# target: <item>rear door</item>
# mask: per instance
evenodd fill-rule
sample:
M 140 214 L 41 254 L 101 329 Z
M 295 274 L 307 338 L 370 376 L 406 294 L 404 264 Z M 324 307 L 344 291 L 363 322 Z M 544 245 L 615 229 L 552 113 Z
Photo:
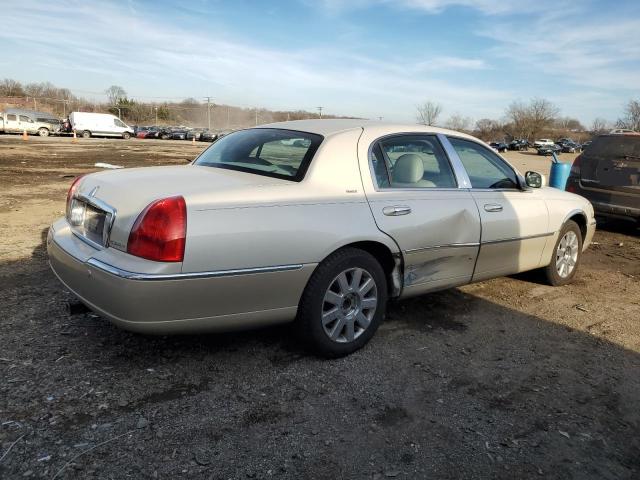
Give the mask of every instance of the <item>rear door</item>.
M 376 133 L 365 130 L 360 140 L 359 153 L 363 183 L 369 204 L 378 228 L 392 237 L 401 249 L 404 262 L 404 286 L 403 295 L 413 295 L 440 288 L 468 283 L 471 279 L 479 247 L 480 231 L 480 217 L 474 201 L 463 179 L 458 178 L 438 135 L 423 133 L 392 134 L 377 139 Z
M 8 132 L 16 132 L 20 131 L 20 126 L 18 118 L 18 115 L 14 114 L 7 114 L 6 116 L 5 127 L 5 131 Z

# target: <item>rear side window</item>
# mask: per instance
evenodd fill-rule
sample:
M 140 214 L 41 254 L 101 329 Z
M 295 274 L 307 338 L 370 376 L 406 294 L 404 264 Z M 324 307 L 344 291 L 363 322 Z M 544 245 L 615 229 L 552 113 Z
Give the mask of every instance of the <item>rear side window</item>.
M 17 121 L 17 116 L 14 114 L 7 114 L 7 121 Z
M 481 189 L 518 189 L 518 184 L 516 174 L 501 158 L 489 149 L 475 142 L 463 139 L 453 137 L 449 137 L 450 142 L 456 151 L 467 172 L 471 182 L 472 188 Z
M 433 135 L 401 135 L 383 139 L 373 148 L 371 161 L 379 188 L 456 188 L 457 184 L 450 164 L 437 138 Z M 385 166 L 387 171 L 382 171 Z
M 255 128 L 236 132 L 225 136 L 217 141 L 197 158 L 194 164 L 204 166 L 229 169 L 295 181 L 301 181 L 314 155 L 323 139 L 322 135 L 281 129 Z

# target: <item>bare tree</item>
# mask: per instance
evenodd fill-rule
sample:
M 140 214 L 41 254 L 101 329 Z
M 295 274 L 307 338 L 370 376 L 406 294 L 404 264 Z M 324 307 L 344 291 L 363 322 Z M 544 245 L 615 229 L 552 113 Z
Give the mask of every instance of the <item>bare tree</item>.
M 536 98 L 531 101 L 529 109 L 532 136 L 535 140 L 542 132 L 553 124 L 555 117 L 559 114 L 559 109 L 549 101 L 545 99 Z
M 458 131 L 468 131 L 472 124 L 472 119 L 468 117 L 464 117 L 456 113 L 451 116 L 445 123 L 445 126 L 450 129 Z
M 568 117 L 561 117 L 556 120 L 557 127 L 564 130 L 575 131 L 577 132 L 586 130 L 583 126 L 580 121 L 574 118 Z
M 494 120 L 486 118 L 484 118 L 477 121 L 475 125 L 475 135 L 482 139 L 486 141 L 491 139 L 497 131 L 502 129 L 500 123 Z
M 529 138 L 531 134 L 528 109 L 522 102 L 513 102 L 508 106 L 506 113 L 507 118 L 510 122 L 509 129 L 511 136 L 518 138 Z
M 608 126 L 607 121 L 603 119 L 598 117 L 593 120 L 590 131 L 593 135 L 599 135 L 604 133 L 608 130 Z
M 106 94 L 111 105 L 115 105 L 119 103 L 120 100 L 126 98 L 126 92 L 121 86 L 113 85 L 105 90 L 105 94 Z
M 623 128 L 630 129 L 636 131 L 640 131 L 640 100 L 635 100 L 631 99 L 627 104 L 625 108 L 625 115 L 616 122 L 616 126 L 619 128 Z
M 0 95 L 5 96 L 11 97 L 20 96 L 24 96 L 24 91 L 21 83 L 15 80 L 6 78 L 0 82 Z
M 419 105 L 416 107 L 417 111 L 417 117 L 418 123 L 425 125 L 431 126 L 436 124 L 438 118 L 442 112 L 442 106 L 439 104 L 429 100 L 428 100 Z
M 506 115 L 511 122 L 512 135 L 523 138 L 535 139 L 546 129 L 552 126 L 559 112 L 558 108 L 546 99 L 533 98 L 528 105 L 521 102 L 513 102 L 506 111 Z

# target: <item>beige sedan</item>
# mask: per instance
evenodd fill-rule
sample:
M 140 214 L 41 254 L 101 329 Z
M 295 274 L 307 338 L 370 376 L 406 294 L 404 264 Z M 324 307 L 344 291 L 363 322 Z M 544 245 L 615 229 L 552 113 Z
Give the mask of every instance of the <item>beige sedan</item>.
M 309 120 L 274 124 L 235 132 L 214 143 L 189 166 L 141 168 L 96 173 L 77 179 L 69 190 L 66 216 L 52 224 L 47 240 L 51 267 L 63 284 L 92 309 L 125 329 L 158 334 L 232 330 L 292 321 L 302 337 L 318 354 L 335 357 L 356 351 L 372 337 L 384 317 L 387 301 L 534 269 L 543 269 L 551 285 L 563 285 L 574 279 L 581 255 L 594 235 L 595 221 L 590 203 L 579 196 L 544 186 L 544 177 L 532 171 L 523 176 L 484 143 L 468 135 L 432 127 L 384 124 L 357 120 Z

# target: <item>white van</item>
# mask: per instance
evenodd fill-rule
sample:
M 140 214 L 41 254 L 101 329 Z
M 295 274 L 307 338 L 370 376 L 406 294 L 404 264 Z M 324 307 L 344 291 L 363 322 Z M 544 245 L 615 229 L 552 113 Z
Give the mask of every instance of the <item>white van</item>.
M 84 138 L 89 138 L 92 136 L 117 137 L 128 139 L 133 135 L 133 128 L 127 125 L 114 115 L 109 114 L 82 112 L 72 112 L 69 116 L 69 121 L 73 130 Z

